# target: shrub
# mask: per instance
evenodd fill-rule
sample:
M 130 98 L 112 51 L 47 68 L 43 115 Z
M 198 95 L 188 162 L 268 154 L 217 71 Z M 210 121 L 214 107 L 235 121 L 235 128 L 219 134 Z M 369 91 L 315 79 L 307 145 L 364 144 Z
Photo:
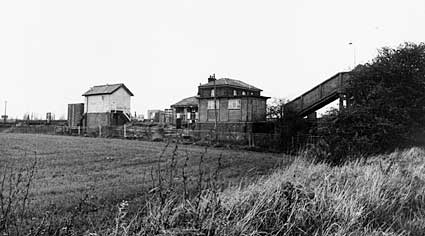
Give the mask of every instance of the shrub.
M 351 72 L 352 79 L 347 91 L 349 108 L 342 112 L 330 112 L 323 120 L 319 129 L 319 135 L 322 135 L 327 143 L 332 154 L 332 162 L 343 162 L 348 155 L 356 155 L 363 154 L 367 155 L 391 151 L 397 148 L 403 148 L 424 143 L 425 132 L 424 128 L 425 120 L 425 44 L 406 43 L 395 49 L 385 48 L 380 50 L 378 56 L 369 63 L 358 67 Z

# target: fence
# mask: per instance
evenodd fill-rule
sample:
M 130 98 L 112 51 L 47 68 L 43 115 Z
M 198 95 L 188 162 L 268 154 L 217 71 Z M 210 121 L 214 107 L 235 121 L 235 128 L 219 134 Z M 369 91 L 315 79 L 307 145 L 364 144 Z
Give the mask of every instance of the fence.
M 10 127 L 8 131 L 8 132 L 23 133 L 32 133 L 51 134 L 57 134 L 57 126 L 39 125 L 34 125 L 29 126 L 18 126 Z
M 184 143 L 203 144 L 212 144 L 233 145 L 255 147 L 271 150 L 278 150 L 282 151 L 297 150 L 304 147 L 309 144 L 315 143 L 321 138 L 314 136 L 297 136 L 293 137 L 290 143 L 286 143 L 284 148 L 280 135 L 273 133 L 232 132 L 216 132 L 213 130 L 199 130 L 187 129 L 165 128 L 157 126 L 101 126 L 93 128 L 81 127 L 55 126 L 43 125 L 45 126 L 14 126 L 11 132 L 22 133 L 35 133 L 63 135 L 110 138 L 120 138 L 153 141 L 176 141 Z

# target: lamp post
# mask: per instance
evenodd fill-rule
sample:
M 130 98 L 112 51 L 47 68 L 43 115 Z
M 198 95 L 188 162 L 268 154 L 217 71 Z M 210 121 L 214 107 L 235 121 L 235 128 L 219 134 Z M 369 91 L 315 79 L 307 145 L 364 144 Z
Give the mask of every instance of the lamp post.
M 355 68 L 356 64 L 356 48 L 353 42 L 349 42 L 349 45 L 353 47 L 353 70 Z

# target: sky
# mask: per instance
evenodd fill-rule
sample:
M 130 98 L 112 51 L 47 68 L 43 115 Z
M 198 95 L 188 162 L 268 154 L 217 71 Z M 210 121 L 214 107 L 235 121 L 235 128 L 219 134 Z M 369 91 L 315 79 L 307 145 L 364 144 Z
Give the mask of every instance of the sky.
M 238 79 L 263 89 L 263 95 L 275 98 L 293 99 L 336 73 L 349 70 L 355 64 L 368 62 L 376 56 L 380 47 L 395 47 L 407 41 L 418 43 L 425 39 L 425 1 L 421 0 L 320 0 L 300 0 L 296 1 L 268 0 L 259 1 L 243 0 L 191 0 L 113 1 L 103 0 L 45 1 L 30 0 L 26 1 L 0 1 L 0 109 L 3 115 L 4 102 L 7 101 L 7 112 L 10 118 L 22 118 L 25 113 L 33 113 L 44 118 L 47 111 L 54 113 L 56 118 L 66 117 L 68 103 L 84 102 L 82 95 L 92 86 L 104 84 L 123 83 L 134 93 L 131 109 L 138 114 L 146 114 L 147 109 L 164 109 L 184 98 L 196 95 L 198 84 L 207 82 L 209 75 L 215 73 L 217 77 Z

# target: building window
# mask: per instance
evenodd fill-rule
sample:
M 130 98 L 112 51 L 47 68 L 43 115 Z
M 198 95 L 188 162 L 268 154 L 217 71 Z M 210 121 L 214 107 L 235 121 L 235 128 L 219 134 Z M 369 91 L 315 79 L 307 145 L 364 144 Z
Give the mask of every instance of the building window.
M 237 90 L 233 90 L 233 96 L 237 96 Z
M 211 97 L 215 97 L 215 90 L 213 89 L 211 89 Z
M 229 99 L 228 102 L 228 109 L 241 109 L 241 100 L 239 99 Z
M 246 91 L 242 91 L 242 95 L 246 95 Z
M 216 101 L 216 103 L 214 106 L 215 100 L 209 100 L 208 103 L 208 109 L 210 110 L 219 109 L 219 101 Z

